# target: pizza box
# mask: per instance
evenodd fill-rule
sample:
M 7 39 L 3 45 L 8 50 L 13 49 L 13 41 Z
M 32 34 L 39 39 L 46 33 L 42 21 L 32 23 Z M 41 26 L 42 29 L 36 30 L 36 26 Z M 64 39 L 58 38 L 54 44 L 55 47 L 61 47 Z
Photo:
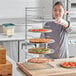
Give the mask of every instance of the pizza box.
M 11 61 L 10 63 L 7 59 L 6 64 L 0 64 L 0 76 L 12 76 L 12 66 Z

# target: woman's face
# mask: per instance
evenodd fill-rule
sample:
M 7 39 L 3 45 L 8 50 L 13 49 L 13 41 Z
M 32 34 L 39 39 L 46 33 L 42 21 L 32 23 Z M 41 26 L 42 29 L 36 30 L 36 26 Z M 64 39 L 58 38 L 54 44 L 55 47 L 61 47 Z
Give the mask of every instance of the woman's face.
M 53 8 L 53 17 L 56 19 L 60 18 L 58 19 L 63 18 L 64 12 L 64 10 L 63 6 L 59 5 L 55 5 Z

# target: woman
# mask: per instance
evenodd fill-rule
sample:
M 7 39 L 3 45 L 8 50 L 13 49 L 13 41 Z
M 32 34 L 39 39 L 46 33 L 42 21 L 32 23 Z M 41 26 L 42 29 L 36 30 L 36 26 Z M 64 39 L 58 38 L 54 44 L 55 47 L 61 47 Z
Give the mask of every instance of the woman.
M 65 11 L 62 3 L 60 2 L 56 2 L 53 7 L 52 14 L 53 12 L 54 21 L 50 21 L 45 23 L 44 28 L 48 29 L 52 29 L 52 32 L 50 33 L 45 33 L 41 34 L 41 37 L 54 39 L 56 41 L 54 43 L 50 43 L 46 46 L 49 47 L 47 48 L 54 49 L 54 53 L 50 54 L 52 53 L 49 54 L 46 54 L 45 57 L 57 59 L 58 58 L 65 58 L 69 57 L 68 50 L 68 41 L 67 37 L 68 39 L 67 35 L 68 37 L 68 32 L 72 31 L 71 30 L 70 25 L 68 25 L 68 22 L 63 19 L 64 17 Z

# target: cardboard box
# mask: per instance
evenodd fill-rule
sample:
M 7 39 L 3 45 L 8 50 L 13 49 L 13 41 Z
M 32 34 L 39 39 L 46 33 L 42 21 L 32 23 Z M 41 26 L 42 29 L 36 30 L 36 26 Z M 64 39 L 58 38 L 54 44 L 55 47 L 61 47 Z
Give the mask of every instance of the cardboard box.
M 0 46 L 0 64 L 5 64 L 6 62 L 6 49 L 4 47 Z
M 11 61 L 10 63 L 7 59 L 6 64 L 0 64 L 0 76 L 12 76 L 12 66 Z

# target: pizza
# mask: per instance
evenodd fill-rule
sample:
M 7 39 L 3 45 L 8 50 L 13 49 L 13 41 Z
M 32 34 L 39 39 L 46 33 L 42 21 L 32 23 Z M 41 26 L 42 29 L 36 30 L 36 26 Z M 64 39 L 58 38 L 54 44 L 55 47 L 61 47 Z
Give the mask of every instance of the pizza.
M 32 48 L 27 50 L 29 51 L 27 52 L 32 53 L 39 54 L 43 54 L 50 53 L 50 49 L 46 48 Z
M 30 39 L 29 42 L 34 43 L 47 43 L 51 41 L 51 39 L 41 38 L 33 38 L 35 39 Z
M 30 29 L 27 31 L 34 32 L 52 32 L 52 30 L 46 29 L 40 28 L 42 29 Z
M 61 66 L 67 68 L 71 68 L 76 67 L 76 62 L 64 62 L 60 64 Z
M 27 62 L 34 63 L 47 63 L 51 61 L 52 60 L 45 58 L 40 57 L 36 58 L 28 59 Z

